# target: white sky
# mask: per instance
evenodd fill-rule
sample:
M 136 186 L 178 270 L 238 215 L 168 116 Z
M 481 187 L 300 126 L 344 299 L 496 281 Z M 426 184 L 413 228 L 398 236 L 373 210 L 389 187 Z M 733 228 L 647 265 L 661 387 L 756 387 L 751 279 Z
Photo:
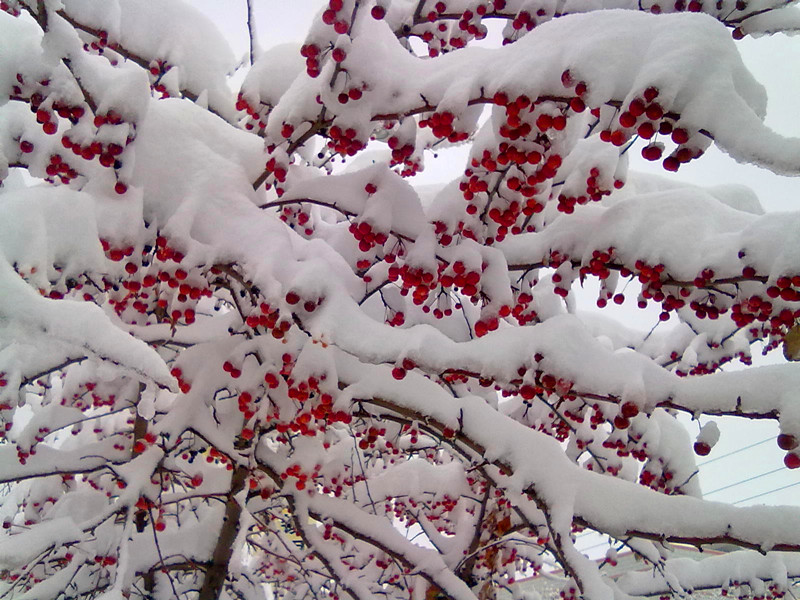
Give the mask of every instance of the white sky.
M 772 439 L 778 433 L 774 422 L 752 422 L 741 425 L 722 423 L 722 438 L 709 457 L 700 460 L 702 489 L 714 500 L 746 504 L 800 504 L 800 473 L 783 469 L 783 454 Z M 767 38 L 742 40 L 739 45 L 745 63 L 766 88 L 769 98 L 767 124 L 787 136 L 800 137 L 800 122 L 796 102 L 800 95 L 800 39 L 779 35 Z M 702 159 L 681 167 L 678 178 L 701 185 L 740 183 L 753 187 L 767 211 L 797 210 L 800 203 L 800 178 L 782 177 L 752 166 L 738 164 L 713 148 Z M 281 43 L 303 41 L 309 23 L 326 0 L 252 0 L 255 6 L 258 38 L 261 47 L 265 49 Z M 188 0 L 191 4 L 209 15 L 227 37 L 237 56 L 243 56 L 248 50 L 245 0 Z M 438 183 L 457 176 L 463 168 L 468 150 L 467 146 L 451 151 L 439 161 L 428 161 L 427 170 L 415 179 L 415 183 Z M 640 159 L 632 161 L 632 167 L 664 174 L 660 167 Z M 615 308 L 629 326 L 632 322 L 641 322 L 640 328 L 648 327 L 640 316 Z M 585 548 L 597 542 L 586 539 Z M 690 425 L 690 431 L 696 432 L 696 425 Z M 780 491 L 772 490 L 799 484 Z

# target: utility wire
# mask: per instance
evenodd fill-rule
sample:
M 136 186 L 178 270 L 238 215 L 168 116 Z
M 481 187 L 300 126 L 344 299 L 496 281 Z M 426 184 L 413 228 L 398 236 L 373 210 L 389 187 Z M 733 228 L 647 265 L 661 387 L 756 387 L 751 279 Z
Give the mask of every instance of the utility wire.
M 759 475 L 753 476 L 743 480 L 732 483 L 708 492 L 704 492 L 703 496 L 707 496 L 730 488 L 735 487 L 744 483 L 750 482 L 775 473 L 786 470 L 786 467 L 781 467 L 770 471 L 763 473 Z
M 796 486 L 800 484 L 800 480 L 791 484 L 786 485 L 775 489 L 742 499 L 732 503 L 734 505 L 749 501 L 764 496 Z
M 707 460 L 702 463 L 698 464 L 698 468 L 704 467 L 706 465 L 722 459 L 768 442 L 776 439 L 777 435 L 749 445 L 732 451 L 722 455 Z
M 578 552 L 584 553 L 590 550 L 604 546 L 609 546 L 611 542 L 607 541 L 604 541 L 582 549 L 579 549 Z

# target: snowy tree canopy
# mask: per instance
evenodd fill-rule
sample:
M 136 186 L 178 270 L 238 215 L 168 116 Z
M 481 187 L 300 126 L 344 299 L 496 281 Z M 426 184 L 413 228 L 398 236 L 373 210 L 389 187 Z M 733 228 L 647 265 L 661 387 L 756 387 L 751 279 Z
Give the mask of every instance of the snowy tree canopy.
M 800 349 L 800 213 L 764 214 L 753 194 L 732 185 L 706 189 L 682 184 L 671 174 L 715 145 L 735 159 L 783 174 L 800 175 L 800 143 L 765 127 L 766 94 L 741 61 L 735 39 L 800 29 L 800 11 L 791 3 L 762 0 L 331 0 L 311 24 L 304 44 L 251 51 L 252 64 L 240 64 L 212 21 L 182 0 L 1 0 L 0 23 L 0 480 L 0 599 L 218 598 L 491 600 L 507 593 L 521 599 L 520 576 L 560 568 L 563 600 L 623 600 L 717 588 L 760 599 L 782 597 L 800 574 L 800 508 L 738 507 L 702 499 L 695 457 L 710 454 L 720 435 L 713 416 L 775 420 L 787 468 L 800 468 Z M 612 579 L 604 568 L 575 549 L 575 534 L 586 529 L 606 535 L 615 549 L 633 552 L 649 570 Z M 661 309 L 650 333 L 576 308 L 584 282 L 599 282 L 598 307 L 629 302 Z M 471 154 L 458 179 L 434 188 L 415 185 L 415 176 L 443 149 L 467 143 Z M 739 550 L 691 564 L 671 556 L 673 543 L 738 545 Z M 664 177 L 628 171 L 632 153 L 663 164 Z M 791 359 L 773 366 L 750 367 L 753 344 Z M 705 420 L 696 436 L 677 420 L 680 413 Z M 495 28 L 496 48 L 478 43 Z

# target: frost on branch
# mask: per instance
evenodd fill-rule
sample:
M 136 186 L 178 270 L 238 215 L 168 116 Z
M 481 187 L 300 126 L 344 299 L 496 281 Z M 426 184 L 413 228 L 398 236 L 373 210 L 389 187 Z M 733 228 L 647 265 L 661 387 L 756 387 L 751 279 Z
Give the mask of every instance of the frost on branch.
M 496 599 L 504 590 L 521 597 L 520 578 L 556 565 L 564 572 L 563 599 L 675 596 L 710 587 L 780 599 L 800 574 L 798 511 L 791 507 L 736 507 L 704 500 L 694 455 L 712 455 L 721 432 L 712 420 L 690 435 L 675 414 L 775 420 L 787 468 L 800 468 L 797 364 L 750 367 L 752 344 L 793 356 L 800 315 L 798 215 L 764 213 L 751 193 L 729 186 L 707 190 L 628 170 L 633 152 L 673 173 L 714 143 L 737 159 L 784 173 L 799 172 L 800 144 L 764 127 L 766 95 L 740 61 L 733 38 L 793 28 L 795 8 L 741 0 L 616 3 L 503 0 L 328 0 L 301 47 L 281 46 L 260 54 L 236 94 L 227 92 L 233 55 L 210 21 L 183 2 L 4 1 L 0 6 L 0 481 L 8 485 L 0 506 L 0 596 L 18 598 L 264 598 L 266 583 L 281 598 Z M 598 307 L 634 301 L 661 309 L 650 334 L 580 309 L 579 286 L 598 280 Z M 575 535 L 586 529 L 610 539 L 609 563 L 620 549 L 636 553 L 648 570 L 616 579 L 576 549 Z M 416 186 L 414 177 L 441 149 L 463 143 L 471 149 L 462 175 L 434 190 Z M 735 545 L 741 550 L 690 565 L 672 555 L 670 543 Z M 470 47 L 489 35 L 492 21 L 502 30 L 497 49 Z

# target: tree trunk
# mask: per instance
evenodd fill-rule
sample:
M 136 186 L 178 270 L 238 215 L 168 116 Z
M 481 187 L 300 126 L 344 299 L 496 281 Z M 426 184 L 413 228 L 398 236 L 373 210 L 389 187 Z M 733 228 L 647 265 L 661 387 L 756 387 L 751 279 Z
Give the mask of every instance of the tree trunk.
M 211 563 L 206 572 L 205 578 L 199 594 L 199 600 L 217 600 L 220 596 L 221 591 L 227 575 L 229 562 L 232 554 L 232 546 L 238 534 L 239 528 L 241 508 L 235 497 L 243 488 L 248 471 L 244 466 L 235 467 L 231 481 L 231 488 L 227 496 L 224 517 L 216 546 L 213 553 Z

